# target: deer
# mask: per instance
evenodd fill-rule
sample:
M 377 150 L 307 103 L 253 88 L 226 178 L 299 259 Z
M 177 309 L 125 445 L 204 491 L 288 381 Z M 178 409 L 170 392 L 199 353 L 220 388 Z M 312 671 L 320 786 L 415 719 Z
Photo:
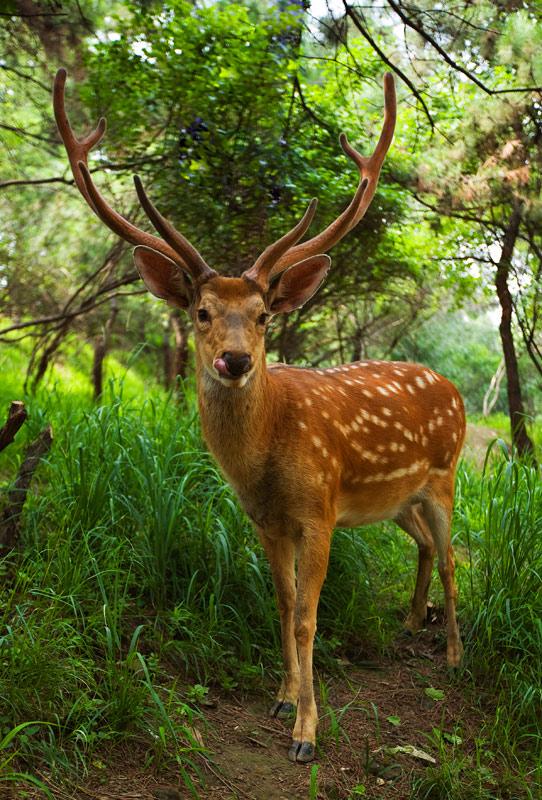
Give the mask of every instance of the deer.
M 326 252 L 361 221 L 375 193 L 382 165 L 393 138 L 397 112 L 394 79 L 388 72 L 384 77 L 384 120 L 379 140 L 371 156 L 362 156 L 341 133 L 340 145 L 359 170 L 359 184 L 348 206 L 329 226 L 309 240 L 301 241 L 314 217 L 317 200 L 311 200 L 303 217 L 289 232 L 267 247 L 240 277 L 222 276 L 209 266 L 194 246 L 152 204 L 138 175 L 133 177 L 140 204 L 159 236 L 138 228 L 112 208 L 96 186 L 88 167 L 88 153 L 103 137 L 107 123 L 102 117 L 94 131 L 79 140 L 72 131 L 65 109 L 66 70 L 60 68 L 54 81 L 53 106 L 60 135 L 64 143 L 76 186 L 91 209 L 114 233 L 134 246 L 133 259 L 146 288 L 158 298 L 187 311 L 193 323 L 198 404 L 204 440 L 254 526 L 270 566 L 276 594 L 281 630 L 284 675 L 269 714 L 276 718 L 296 715 L 288 758 L 301 764 L 314 760 L 318 715 L 313 686 L 313 648 L 319 599 L 327 571 L 332 533 L 336 526 L 355 527 L 391 519 L 418 544 L 418 568 L 410 610 L 403 625 L 412 635 L 424 627 L 429 589 L 435 557 L 444 592 L 447 623 L 447 664 L 457 668 L 463 651 L 457 620 L 451 525 L 456 467 L 465 435 L 465 412 L 460 392 L 445 377 L 420 364 L 395 361 L 367 360 L 321 369 L 266 363 L 265 334 L 270 318 L 302 307 L 318 291 L 332 263 Z

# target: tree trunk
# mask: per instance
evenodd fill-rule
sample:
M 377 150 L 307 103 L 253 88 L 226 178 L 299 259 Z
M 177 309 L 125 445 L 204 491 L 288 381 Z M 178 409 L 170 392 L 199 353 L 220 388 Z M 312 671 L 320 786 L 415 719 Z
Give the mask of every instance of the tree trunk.
M 171 388 L 172 374 L 172 350 L 170 342 L 169 320 L 167 326 L 165 326 L 163 337 L 162 346 L 163 364 L 164 386 L 167 391 Z
M 188 359 L 188 334 L 185 322 L 179 310 L 172 310 L 169 319 L 169 324 L 174 336 L 174 347 L 172 348 L 169 342 L 169 337 L 166 336 L 164 347 L 164 361 L 166 372 L 166 387 L 169 388 L 176 386 L 177 377 L 185 378 L 187 373 Z
M 65 320 L 48 345 L 45 346 L 40 358 L 34 375 L 31 382 L 30 392 L 35 393 L 48 368 L 52 358 L 60 347 L 68 332 L 70 324 L 70 320 Z M 24 389 L 26 392 L 34 367 L 35 359 L 40 349 L 47 341 L 51 334 L 47 333 L 37 344 L 31 356 L 27 369 L 27 373 L 25 378 Z
M 115 297 L 111 302 L 111 312 L 104 326 L 102 333 L 96 338 L 94 346 L 94 355 L 92 371 L 92 380 L 94 392 L 94 400 L 96 401 L 100 399 L 103 389 L 103 363 L 109 347 L 110 335 L 118 310 Z
M 501 308 L 501 319 L 499 328 L 507 377 L 508 404 L 513 444 L 520 456 L 533 454 L 533 445 L 526 428 L 519 373 L 512 329 L 512 321 L 513 303 L 508 284 L 508 279 L 513 254 L 519 231 L 521 219 L 521 204 L 517 201 L 503 238 L 501 254 L 497 268 L 495 279 L 495 285 Z

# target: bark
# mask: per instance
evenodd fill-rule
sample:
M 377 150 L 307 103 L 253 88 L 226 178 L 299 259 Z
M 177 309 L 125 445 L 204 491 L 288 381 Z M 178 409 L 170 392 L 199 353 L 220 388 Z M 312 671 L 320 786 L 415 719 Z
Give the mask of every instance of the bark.
M 503 237 L 501 255 L 499 260 L 495 277 L 495 285 L 501 308 L 501 319 L 499 328 L 501 339 L 507 379 L 508 404 L 513 444 L 520 456 L 533 454 L 533 444 L 527 433 L 517 358 L 513 336 L 512 325 L 513 301 L 508 284 L 508 279 L 513 255 L 520 228 L 521 218 L 521 204 L 517 202 Z
M 0 519 L 0 546 L 9 550 L 17 546 L 19 540 L 21 517 L 27 494 L 34 473 L 41 460 L 51 447 L 53 437 L 52 428 L 48 425 L 28 447 L 25 456 L 18 473 L 13 489 L 9 492 L 7 502 Z
M 492 377 L 488 388 L 484 396 L 482 412 L 484 417 L 488 417 L 498 401 L 501 383 L 505 372 L 504 360 L 501 360 L 495 373 Z
M 106 355 L 109 348 L 111 331 L 118 311 L 118 308 L 115 297 L 111 304 L 111 312 L 104 326 L 102 333 L 96 338 L 94 346 L 94 355 L 92 373 L 92 379 L 95 401 L 99 400 L 103 391 L 103 363 Z
M 188 361 L 188 334 L 186 325 L 182 316 L 182 312 L 178 310 L 171 311 L 170 319 L 174 337 L 175 345 L 173 354 L 172 365 L 173 381 L 179 376 L 184 379 L 186 376 Z
M 178 377 L 183 379 L 186 377 L 188 364 L 188 332 L 186 324 L 181 312 L 176 309 L 171 311 L 168 322 L 168 327 L 164 334 L 162 349 L 163 349 L 164 381 L 165 386 L 168 390 L 176 386 Z M 170 337 L 171 332 L 173 333 L 174 345 L 172 348 Z
M 162 346 L 163 357 L 164 383 L 165 389 L 168 390 L 171 388 L 172 376 L 172 351 L 170 339 L 169 323 L 168 326 L 164 331 Z M 144 341 L 143 337 L 140 341 Z
M 23 403 L 20 401 L 13 401 L 10 406 L 8 417 L 6 423 L 0 430 L 0 452 L 14 441 L 15 436 L 27 418 L 27 413 Z
M 68 332 L 70 323 L 70 320 L 65 320 L 50 342 L 44 349 L 38 363 L 31 385 L 31 392 L 35 393 L 39 385 L 45 374 L 53 356 L 57 352 Z M 24 386 L 25 390 L 31 377 L 34 366 L 34 359 L 38 352 L 41 344 L 39 341 L 35 350 L 32 354 L 28 367 Z M 49 334 L 46 334 L 45 341 L 49 338 Z

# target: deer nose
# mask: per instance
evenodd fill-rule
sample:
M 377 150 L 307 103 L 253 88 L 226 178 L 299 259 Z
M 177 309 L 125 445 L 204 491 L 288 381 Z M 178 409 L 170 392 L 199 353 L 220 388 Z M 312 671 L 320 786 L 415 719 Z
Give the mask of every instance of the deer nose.
M 234 377 L 239 377 L 249 371 L 251 367 L 251 355 L 247 353 L 242 353 L 227 351 L 222 354 L 222 358 L 226 365 L 229 374 Z

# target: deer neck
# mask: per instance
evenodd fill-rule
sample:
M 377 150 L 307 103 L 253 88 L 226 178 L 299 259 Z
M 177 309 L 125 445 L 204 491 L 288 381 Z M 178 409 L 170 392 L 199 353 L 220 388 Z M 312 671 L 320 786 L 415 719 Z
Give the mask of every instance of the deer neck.
M 197 358 L 197 382 L 199 409 L 204 437 L 209 448 L 230 481 L 237 487 L 257 477 L 265 464 L 270 444 L 270 435 L 274 427 L 272 419 L 275 403 L 264 357 L 243 388 L 226 387 L 209 375 L 199 358 Z

